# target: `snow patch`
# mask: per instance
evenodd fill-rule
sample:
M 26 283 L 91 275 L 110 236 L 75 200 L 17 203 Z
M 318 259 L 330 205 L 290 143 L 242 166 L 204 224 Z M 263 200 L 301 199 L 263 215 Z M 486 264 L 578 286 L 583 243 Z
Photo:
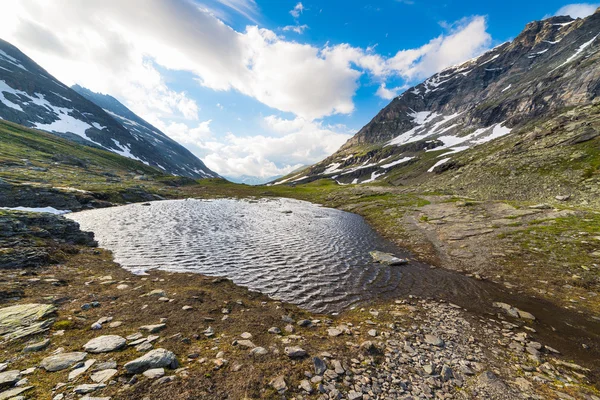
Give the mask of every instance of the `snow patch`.
M 0 51 L 0 57 L 4 59 L 9 63 L 13 65 L 26 71 L 28 71 L 23 65 L 19 63 L 19 61 L 15 58 L 9 55 L 5 52 L 1 50 Z
M 445 158 L 441 160 L 440 160 L 434 164 L 431 168 L 428 169 L 427 172 L 433 172 L 434 169 L 439 166 L 445 163 L 451 159 L 452 158 Z
M 49 213 L 57 215 L 61 215 L 73 212 L 70 210 L 59 210 L 52 207 L 42 207 L 36 208 L 28 207 L 24 207 L 18 206 L 20 207 L 0 207 L 0 209 L 5 210 L 21 211 L 30 212 L 45 213 Z
M 380 166 L 381 168 L 388 169 L 396 165 L 397 165 L 410 161 L 410 160 L 416 158 L 414 157 L 404 157 L 404 158 L 394 161 L 390 163 L 386 164 Z
M 508 90 L 512 87 L 512 84 L 510 84 L 501 91 L 502 93 Z
M 553 71 L 560 68 L 565 65 L 569 63 L 579 56 L 586 48 L 594 42 L 599 35 L 597 35 L 589 41 L 581 45 L 572 56 L 568 58 L 565 62 L 554 69 Z

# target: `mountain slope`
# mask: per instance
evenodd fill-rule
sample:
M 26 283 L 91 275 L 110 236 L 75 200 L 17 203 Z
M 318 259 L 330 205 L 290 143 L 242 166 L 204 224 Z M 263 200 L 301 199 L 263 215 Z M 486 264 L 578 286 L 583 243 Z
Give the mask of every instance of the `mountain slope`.
M 427 181 L 433 172 L 441 173 L 449 169 L 456 169 L 455 158 L 459 156 L 465 158 L 477 148 L 479 152 L 493 141 L 502 141 L 506 137 L 527 133 L 534 129 L 534 122 L 556 116 L 572 107 L 583 107 L 594 102 L 600 92 L 600 69 L 598 64 L 600 44 L 600 12 L 586 18 L 574 20 L 569 17 L 555 17 L 528 24 L 519 36 L 466 63 L 448 68 L 407 91 L 395 99 L 332 156 L 299 175 L 285 177 L 286 182 L 300 183 L 322 178 L 331 178 L 342 184 L 385 181 L 395 184 Z M 597 130 L 590 126 L 586 135 L 592 140 L 597 134 Z M 594 110 L 588 110 L 587 115 L 595 114 Z
M 196 157 L 191 152 L 149 123 L 138 116 L 112 96 L 93 92 L 78 85 L 74 85 L 72 89 L 87 99 L 100 107 L 124 127 L 137 139 L 152 143 L 157 147 L 164 149 L 163 156 L 173 164 L 180 166 L 184 172 L 180 175 L 207 177 L 218 177 L 218 175 L 210 170 Z M 159 164 L 156 165 L 164 171 L 167 169 Z
M 125 127 L 100 107 L 82 96 L 60 82 L 15 47 L 0 39 L 0 118 L 26 126 L 50 132 L 77 142 L 111 151 L 161 169 L 167 173 L 197 178 L 216 176 L 213 172 L 207 169 L 204 164 L 175 142 L 158 133 L 142 135 Z M 144 124 L 138 122 L 146 128 L 152 130 Z

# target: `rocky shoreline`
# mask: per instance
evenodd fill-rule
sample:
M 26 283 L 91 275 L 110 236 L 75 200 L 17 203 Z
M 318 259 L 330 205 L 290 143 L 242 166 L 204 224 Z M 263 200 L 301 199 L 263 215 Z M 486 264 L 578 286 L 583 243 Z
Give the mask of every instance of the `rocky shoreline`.
M 591 371 L 564 358 L 557 350 L 536 340 L 535 321 L 509 306 L 498 305 L 498 315 L 476 316 L 455 305 L 427 299 L 405 298 L 347 311 L 338 316 L 316 315 L 239 287 L 224 279 L 196 275 L 152 271 L 146 276 L 132 275 L 115 264 L 110 253 L 93 247 L 93 242 L 74 244 L 72 229 L 50 232 L 43 242 L 33 241 L 35 228 L 11 235 L 11 240 L 29 240 L 53 254 L 60 251 L 60 261 L 35 268 L 1 269 L 2 293 L 13 293 L 13 297 L 3 297 L 0 320 L 3 330 L 0 399 L 19 398 L 61 399 L 94 398 L 131 399 L 193 398 L 214 399 L 272 398 L 363 399 L 455 398 L 518 399 L 599 399 Z M 44 217 L 64 222 L 63 217 Z

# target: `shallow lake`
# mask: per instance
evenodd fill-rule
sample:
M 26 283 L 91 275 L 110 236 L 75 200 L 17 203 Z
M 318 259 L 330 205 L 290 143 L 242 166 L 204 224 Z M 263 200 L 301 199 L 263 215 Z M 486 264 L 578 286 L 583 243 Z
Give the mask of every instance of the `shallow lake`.
M 465 293 L 477 297 L 483 289 L 477 282 L 466 277 L 413 262 L 407 266 L 390 266 L 374 263 L 368 251 L 377 250 L 391 252 L 399 256 L 408 255 L 371 229 L 360 216 L 306 202 L 288 199 L 242 200 L 225 199 L 211 200 L 190 200 L 152 202 L 76 213 L 68 216 L 80 223 L 83 229 L 93 231 L 101 247 L 112 250 L 118 263 L 136 273 L 155 268 L 172 271 L 199 273 L 230 278 L 236 283 L 317 312 L 337 312 L 357 302 L 397 294 L 434 295 L 438 292 Z
M 584 359 L 600 368 L 600 323 L 590 317 L 571 312 L 543 300 L 521 295 L 489 282 L 476 280 L 457 273 L 412 260 L 405 266 L 388 266 L 374 263 L 368 251 L 377 250 L 389 252 L 401 257 L 411 256 L 379 235 L 358 215 L 290 199 L 235 200 L 231 199 L 203 200 L 189 199 L 138 204 L 73 213 L 67 216 L 80 223 L 82 230 L 93 231 L 101 247 L 112 250 L 118 263 L 135 273 L 157 268 L 177 272 L 190 272 L 229 278 L 235 283 L 316 312 L 334 313 L 364 301 L 403 297 L 408 295 L 447 300 L 488 318 L 499 311 L 491 307 L 493 301 L 502 301 L 533 313 L 537 317 L 535 328 L 540 339 L 578 359 Z M 592 346 L 586 350 L 581 347 L 581 342 Z

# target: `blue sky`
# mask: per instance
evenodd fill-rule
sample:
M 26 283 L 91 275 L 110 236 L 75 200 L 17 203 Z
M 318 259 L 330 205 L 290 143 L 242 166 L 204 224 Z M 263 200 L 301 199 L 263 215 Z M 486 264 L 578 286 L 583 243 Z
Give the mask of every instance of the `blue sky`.
M 263 178 L 288 173 L 299 166 L 316 162 L 333 152 L 405 88 L 448 66 L 464 61 L 516 36 L 528 22 L 559 13 L 582 17 L 592 12 L 599 5 L 588 3 L 574 4 L 558 0 L 493 2 L 448 0 L 444 1 L 401 0 L 358 1 L 324 0 L 291 1 L 283 0 L 90 0 L 86 1 L 56 0 L 50 4 L 42 0 L 6 0 L 2 6 L 8 22 L 0 27 L 0 37 L 11 42 L 68 85 L 77 83 L 96 91 L 113 95 L 134 111 L 183 144 L 205 161 L 210 168 L 225 176 L 258 176 Z

